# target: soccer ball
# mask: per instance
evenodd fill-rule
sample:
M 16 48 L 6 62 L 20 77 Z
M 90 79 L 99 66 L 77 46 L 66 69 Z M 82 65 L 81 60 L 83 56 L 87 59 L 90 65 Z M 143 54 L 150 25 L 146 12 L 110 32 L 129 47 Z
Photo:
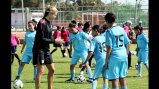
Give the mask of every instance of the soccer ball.
M 13 85 L 14 89 L 22 89 L 23 87 L 23 82 L 22 81 L 18 79 L 19 80 L 15 80 Z
M 86 80 L 84 76 L 85 75 L 80 75 L 76 77 L 76 82 L 81 83 L 85 81 Z
M 64 56 L 67 56 L 67 53 L 64 53 Z

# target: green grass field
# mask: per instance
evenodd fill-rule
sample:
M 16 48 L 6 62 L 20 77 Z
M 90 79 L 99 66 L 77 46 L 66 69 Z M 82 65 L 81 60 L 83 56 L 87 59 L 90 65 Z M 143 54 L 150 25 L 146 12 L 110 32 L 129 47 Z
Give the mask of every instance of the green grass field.
M 52 56 L 55 64 L 55 70 L 54 79 L 52 83 L 53 85 L 53 89 L 91 89 L 91 84 L 86 82 L 82 83 L 83 84 L 71 83 L 67 83 L 64 81 L 70 77 L 69 73 L 69 69 L 70 61 L 69 57 L 63 58 L 59 48 L 58 49 Z M 137 57 L 133 55 L 132 56 L 132 63 L 133 68 L 128 70 L 128 75 L 126 79 L 127 81 L 128 89 L 148 89 L 148 73 L 144 65 L 141 66 L 143 66 L 142 69 L 143 77 L 136 77 L 137 72 L 138 71 L 134 68 L 137 60 Z M 33 79 L 33 67 L 31 63 L 26 65 L 25 66 L 23 72 L 22 71 L 21 77 L 20 79 L 22 80 L 24 85 L 23 89 L 35 89 L 35 85 Z M 12 88 L 10 89 L 13 89 L 13 82 L 17 74 L 18 68 L 18 62 L 15 57 L 13 64 L 11 66 L 11 78 Z M 47 89 L 47 71 L 48 73 L 46 66 L 45 69 L 44 73 L 42 77 L 41 84 L 41 88 L 39 89 Z M 102 89 L 103 87 L 103 83 L 101 75 L 98 81 L 98 84 L 97 89 Z M 21 59 L 22 55 L 20 52 L 21 48 L 21 47 L 18 46 L 17 48 L 17 52 L 19 55 Z M 81 63 L 78 63 L 75 70 L 76 70 L 76 75 L 80 74 L 79 73 L 80 68 L 77 66 Z M 136 46 L 135 44 L 131 44 L 131 50 L 135 50 Z M 109 82 L 109 87 L 111 87 L 111 82 Z M 86 79 L 88 77 L 86 73 L 85 74 Z M 94 72 L 94 68 L 92 67 L 93 72 Z M 50 45 L 52 51 L 52 45 Z

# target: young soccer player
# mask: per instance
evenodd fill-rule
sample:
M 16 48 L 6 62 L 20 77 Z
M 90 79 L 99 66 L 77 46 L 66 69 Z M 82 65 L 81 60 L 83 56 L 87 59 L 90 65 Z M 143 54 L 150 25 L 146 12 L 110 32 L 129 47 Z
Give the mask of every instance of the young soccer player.
M 103 89 L 108 89 L 108 81 L 107 77 L 108 79 L 107 73 L 107 69 L 105 69 L 105 67 L 103 66 L 105 66 L 106 50 L 105 40 L 105 36 L 101 35 L 100 34 L 101 31 L 100 30 L 99 25 L 94 25 L 92 28 L 92 34 L 94 38 L 91 40 L 91 43 L 89 49 L 89 53 L 86 60 L 81 66 L 85 66 L 92 55 L 94 54 L 95 59 L 96 61 L 96 65 L 94 73 L 92 85 L 92 89 L 97 89 L 97 79 L 99 78 L 100 74 L 101 72 L 103 76 L 103 83 L 104 81 L 103 85 Z
M 34 42 L 36 31 L 33 30 L 35 30 L 34 27 L 34 22 L 33 21 L 29 21 L 28 24 L 28 30 L 25 34 L 24 42 L 21 50 L 21 52 L 22 54 L 24 49 L 26 46 L 26 48 L 22 57 L 21 62 L 21 63 L 18 68 L 18 74 L 15 79 L 15 80 L 20 78 L 20 76 L 26 63 L 29 64 L 33 56 L 32 50 Z M 34 64 L 34 79 L 33 77 L 34 81 L 37 73 L 37 71 L 36 66 Z
M 74 49 L 74 52 L 72 56 L 72 58 L 70 64 L 70 72 L 71 78 L 67 80 L 66 79 L 66 83 L 68 81 L 74 81 L 75 73 L 75 69 L 74 71 L 75 66 L 81 57 L 82 59 L 82 63 L 84 63 L 84 61 L 85 61 L 88 54 L 88 50 L 86 46 L 86 41 L 87 41 L 91 42 L 90 41 L 88 34 L 87 34 L 82 31 L 78 31 L 75 26 L 76 26 L 75 24 L 71 23 L 69 24 L 70 38 L 71 43 L 70 46 L 70 51 L 72 54 L 72 45 Z M 87 70 L 89 77 L 89 79 L 92 79 L 92 74 L 91 69 L 87 63 L 86 65 Z
M 128 58 L 128 55 L 126 49 L 127 46 L 124 46 L 129 44 L 129 39 L 126 34 L 123 28 L 117 25 L 116 21 L 116 17 L 115 14 L 110 12 L 105 15 L 105 20 L 109 28 L 108 29 L 106 32 L 106 42 L 107 50 L 106 57 L 105 68 L 108 69 L 108 77 L 110 81 L 111 79 L 112 83 L 112 89 L 119 89 L 118 86 L 119 88 L 118 83 L 119 80 L 120 84 L 120 89 L 127 89 L 126 79 L 125 79 L 127 71 L 128 67 L 127 69 L 128 63 L 127 64 L 128 60 L 127 62 Z
M 79 22 L 78 25 L 77 30 L 81 31 L 83 28 L 83 26 L 81 22 Z
M 69 33 L 68 29 L 66 29 L 63 27 L 62 26 L 61 35 L 61 40 L 62 38 L 65 42 L 63 45 L 63 53 L 65 58 L 66 54 L 66 49 L 67 49 L 69 56 L 70 59 L 72 56 L 70 52 L 70 49 L 68 47 L 70 43 L 70 37 L 69 39 L 70 31 Z
M 86 22 L 84 25 L 83 30 L 82 31 L 86 33 L 87 34 L 88 34 L 90 40 L 93 38 L 92 33 L 92 27 L 90 22 Z M 92 55 L 89 60 L 88 62 L 90 67 L 91 67 L 91 62 L 93 58 L 93 55 Z M 82 67 L 80 73 L 80 75 L 83 75 L 85 67 Z M 87 51 L 90 45 L 90 42 L 88 41 L 86 41 L 86 42 Z M 86 70 L 86 72 L 87 72 L 87 71 Z
M 137 35 L 137 39 L 138 53 L 138 69 L 137 67 L 138 71 L 138 76 L 141 77 L 142 75 L 142 67 L 141 62 L 143 62 L 147 69 L 148 70 L 149 69 L 148 60 L 148 54 L 149 50 L 148 43 L 149 43 L 148 36 L 147 35 L 143 33 L 143 28 L 140 26 L 138 25 L 134 27 L 135 33 Z
M 61 39 L 61 31 L 62 27 L 61 26 L 57 26 L 57 30 L 54 31 L 53 35 L 54 39 Z M 66 57 L 64 55 L 64 51 L 62 49 L 62 44 L 53 43 L 54 47 L 55 47 L 51 52 L 51 54 L 55 52 L 57 49 L 57 47 L 60 47 L 61 52 L 63 57 Z
M 18 38 L 15 34 L 11 33 L 11 64 L 12 64 L 14 60 L 14 55 L 18 60 L 20 66 L 21 59 L 20 61 L 20 59 L 17 53 L 16 52 L 16 48 L 19 43 L 20 45 L 20 40 Z

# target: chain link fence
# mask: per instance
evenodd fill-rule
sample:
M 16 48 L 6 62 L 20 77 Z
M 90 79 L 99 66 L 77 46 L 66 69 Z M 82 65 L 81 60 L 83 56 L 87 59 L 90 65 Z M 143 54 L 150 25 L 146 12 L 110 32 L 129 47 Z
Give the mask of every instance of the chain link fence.
M 87 21 L 89 21 L 93 24 L 91 25 L 99 24 L 99 25 L 103 24 L 104 21 L 105 23 L 104 17 L 107 12 L 114 12 L 116 15 L 117 19 L 117 23 L 120 25 L 122 25 L 123 22 L 129 20 L 131 20 L 133 24 L 131 25 L 133 26 L 137 25 L 139 21 L 143 21 L 142 22 L 143 27 L 148 28 L 148 21 L 149 23 L 148 14 L 148 9 L 136 9 L 135 6 L 131 5 L 126 7 L 122 6 L 116 6 L 112 8 L 108 9 L 108 7 L 106 6 L 86 6 L 80 7 L 82 6 L 75 7 L 74 6 L 72 10 L 72 7 L 65 8 L 61 8 L 57 7 L 59 11 L 59 12 L 56 19 L 53 22 L 54 25 L 62 25 L 66 27 L 67 27 L 70 21 L 74 19 L 75 20 L 78 22 L 82 22 L 83 23 Z M 27 24 L 26 24 L 28 20 L 34 19 L 38 21 L 43 17 L 43 9 L 41 8 L 25 8 L 24 11 L 26 13 L 22 13 L 22 9 L 20 8 L 11 8 L 12 12 L 11 13 L 11 19 L 12 31 L 25 31 Z M 23 15 L 25 16 L 22 16 Z M 25 18 L 22 18 L 23 17 Z

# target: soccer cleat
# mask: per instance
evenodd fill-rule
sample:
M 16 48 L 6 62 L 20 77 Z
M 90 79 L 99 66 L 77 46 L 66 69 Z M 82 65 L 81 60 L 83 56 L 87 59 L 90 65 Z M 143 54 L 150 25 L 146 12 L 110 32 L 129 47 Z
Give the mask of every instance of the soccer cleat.
M 71 78 L 65 81 L 66 82 L 74 82 L 74 80 L 72 80 Z
M 87 82 L 92 83 L 93 81 L 92 77 L 91 79 L 90 77 L 87 81 Z
M 21 79 L 20 78 L 20 76 L 16 76 L 15 80 Z
M 141 74 L 137 74 L 137 77 L 142 77 L 142 75 Z

